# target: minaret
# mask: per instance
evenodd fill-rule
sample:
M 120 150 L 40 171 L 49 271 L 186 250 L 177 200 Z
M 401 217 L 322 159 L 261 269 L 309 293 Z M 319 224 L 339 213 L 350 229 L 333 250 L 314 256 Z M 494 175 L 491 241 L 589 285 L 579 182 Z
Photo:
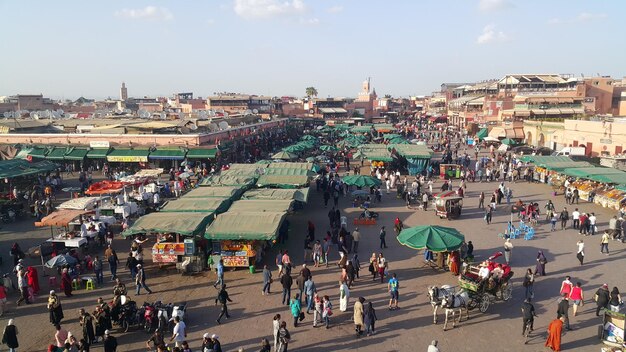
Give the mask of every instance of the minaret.
M 120 89 L 120 98 L 122 101 L 126 101 L 128 98 L 127 88 L 126 87 L 124 81 Z

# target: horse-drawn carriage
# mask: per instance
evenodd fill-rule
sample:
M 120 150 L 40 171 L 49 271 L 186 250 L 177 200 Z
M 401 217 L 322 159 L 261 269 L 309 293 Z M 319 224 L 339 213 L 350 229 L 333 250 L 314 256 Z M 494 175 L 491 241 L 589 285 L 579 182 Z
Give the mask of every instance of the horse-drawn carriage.
M 486 261 L 477 266 L 473 265 L 466 265 L 462 273 L 459 278 L 459 289 L 446 285 L 440 287 L 432 286 L 428 288 L 428 294 L 430 302 L 433 307 L 433 323 L 437 324 L 437 311 L 439 306 L 445 309 L 445 313 L 444 332 L 447 328 L 448 317 L 451 312 L 453 316 L 453 327 L 455 327 L 456 321 L 456 313 L 459 312 L 459 322 L 464 309 L 469 320 L 469 311 L 478 308 L 480 312 L 485 313 L 493 301 L 497 300 L 508 301 L 512 296 L 513 287 L 510 279 L 513 275 L 513 273 L 508 265 L 495 263 L 493 260 L 501 256 L 502 252 L 497 252 Z M 498 278 L 493 276 L 501 269 L 503 274 Z

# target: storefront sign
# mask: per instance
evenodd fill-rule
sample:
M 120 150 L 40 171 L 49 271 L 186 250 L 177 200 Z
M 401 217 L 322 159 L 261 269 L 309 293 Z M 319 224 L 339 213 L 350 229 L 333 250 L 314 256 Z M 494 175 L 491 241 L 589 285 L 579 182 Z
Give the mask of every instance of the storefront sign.
M 600 139 L 600 142 L 604 144 L 612 144 L 612 139 Z
M 249 258 L 246 256 L 224 256 L 220 257 L 222 258 L 224 266 L 231 267 L 248 267 L 249 265 Z
M 109 141 L 90 141 L 89 145 L 90 145 L 91 148 L 109 148 L 110 146 L 110 145 Z
M 107 156 L 107 161 L 112 162 L 148 162 L 148 157 L 146 156 Z
M 177 261 L 177 256 L 175 255 L 161 254 L 153 254 L 152 256 L 154 264 L 155 263 L 176 263 Z
M 185 255 L 185 250 L 184 243 L 168 243 L 162 242 L 164 243 L 158 243 L 153 246 L 152 251 L 153 255 L 157 254 L 164 255 Z

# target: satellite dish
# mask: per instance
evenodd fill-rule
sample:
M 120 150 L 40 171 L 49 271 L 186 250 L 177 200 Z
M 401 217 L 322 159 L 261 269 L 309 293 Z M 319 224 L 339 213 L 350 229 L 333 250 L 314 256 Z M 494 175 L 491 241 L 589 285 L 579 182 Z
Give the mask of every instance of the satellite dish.
M 225 130 L 230 128 L 229 124 L 227 122 L 223 121 L 218 124 L 220 130 Z
M 160 118 L 164 120 L 167 118 L 167 114 L 165 112 L 161 112 L 159 115 Z
M 3 116 L 6 118 L 12 118 L 12 113 L 8 112 L 4 112 Z
M 254 115 L 258 114 L 258 110 L 257 109 L 254 109 L 252 110 L 253 114 L 256 114 Z
M 217 116 L 216 115 L 215 111 L 211 110 L 208 111 L 208 116 L 213 117 Z
M 30 112 L 29 115 L 31 118 L 35 118 L 36 112 Z
M 130 114 L 131 112 L 131 110 L 129 109 L 124 109 L 124 113 L 126 114 Z
M 71 118 L 71 114 L 69 113 L 65 113 L 64 112 L 63 117 L 69 119 Z
M 57 111 L 53 111 L 52 114 L 52 118 L 57 119 L 61 117 L 61 114 Z
M 189 130 L 194 131 L 198 129 L 198 127 L 195 123 L 191 122 L 193 123 L 190 123 L 186 126 Z
M 252 114 L 252 111 L 248 109 L 249 110 L 245 110 L 244 115 L 247 116 Z
M 224 112 L 223 115 L 224 118 L 228 118 L 229 116 L 230 115 L 226 112 Z
M 63 115 L 64 114 L 64 110 L 63 109 L 59 109 L 56 111 L 60 114 L 58 115 Z
M 207 119 L 208 116 L 207 111 L 203 110 L 200 110 L 198 114 L 198 118 L 203 120 Z
M 214 123 L 210 123 L 208 127 L 210 131 L 215 132 L 219 130 L 219 129 L 218 125 Z

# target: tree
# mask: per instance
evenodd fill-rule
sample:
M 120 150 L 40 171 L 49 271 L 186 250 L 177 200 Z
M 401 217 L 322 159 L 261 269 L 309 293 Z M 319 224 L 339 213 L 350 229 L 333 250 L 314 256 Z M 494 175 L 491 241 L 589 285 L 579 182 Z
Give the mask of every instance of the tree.
M 312 97 L 317 97 L 318 93 L 318 92 L 315 87 L 310 86 L 312 87 L 307 87 L 305 90 L 306 94 L 309 98 Z

